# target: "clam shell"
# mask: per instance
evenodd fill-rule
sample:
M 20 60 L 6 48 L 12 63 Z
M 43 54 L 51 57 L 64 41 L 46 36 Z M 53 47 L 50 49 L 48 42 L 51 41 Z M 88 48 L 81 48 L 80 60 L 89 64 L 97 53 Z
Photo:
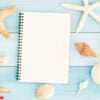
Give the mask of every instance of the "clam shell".
M 54 87 L 53 87 L 50 85 L 46 85 L 48 84 L 44 85 L 43 85 L 38 88 L 36 94 L 37 97 L 43 99 L 47 99 L 53 96 L 53 95 L 55 91 Z

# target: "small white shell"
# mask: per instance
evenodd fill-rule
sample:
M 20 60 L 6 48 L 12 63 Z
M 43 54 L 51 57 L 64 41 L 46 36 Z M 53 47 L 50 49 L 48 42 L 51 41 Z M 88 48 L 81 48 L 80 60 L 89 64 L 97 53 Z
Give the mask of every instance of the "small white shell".
M 96 84 L 100 84 L 100 63 L 99 63 L 95 65 L 94 66 L 91 72 L 92 79 L 94 80 Z
M 4 57 L 0 57 L 0 64 L 6 64 L 8 62 L 9 58 L 9 56 L 2 56 Z
M 84 89 L 88 87 L 88 80 L 84 80 L 86 81 L 81 82 L 79 87 L 82 89 Z
M 88 86 L 88 80 L 86 80 L 84 81 L 79 84 L 79 88 L 76 94 L 76 96 L 83 90 L 87 88 Z
M 46 85 L 48 84 L 44 85 L 43 85 L 38 88 L 36 94 L 37 97 L 41 99 L 47 99 L 53 96 L 53 95 L 55 91 L 54 87 L 53 87 L 50 85 Z

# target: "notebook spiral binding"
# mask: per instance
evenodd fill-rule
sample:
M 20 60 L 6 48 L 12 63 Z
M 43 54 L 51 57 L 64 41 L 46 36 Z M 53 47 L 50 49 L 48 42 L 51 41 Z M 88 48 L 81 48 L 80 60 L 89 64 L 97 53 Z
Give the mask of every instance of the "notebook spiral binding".
M 22 42 L 23 38 L 22 40 L 23 35 L 22 37 L 23 31 L 23 26 L 24 20 L 23 22 L 24 18 L 24 13 L 19 13 L 19 29 L 18 42 L 18 58 L 17 62 L 18 60 L 17 64 L 18 68 L 17 75 L 17 80 L 21 80 L 21 71 L 22 57 Z

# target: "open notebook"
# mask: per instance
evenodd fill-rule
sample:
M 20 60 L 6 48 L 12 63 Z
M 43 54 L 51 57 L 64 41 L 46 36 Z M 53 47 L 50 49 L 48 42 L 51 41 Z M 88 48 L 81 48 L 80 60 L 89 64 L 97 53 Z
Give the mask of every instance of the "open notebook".
M 19 37 L 18 64 L 18 80 L 22 82 L 33 82 L 52 83 L 67 83 L 68 79 L 68 75 L 69 59 L 69 48 L 70 30 L 70 15 L 62 13 L 51 13 L 27 12 L 23 12 L 19 14 L 20 22 L 19 29 L 20 27 Z

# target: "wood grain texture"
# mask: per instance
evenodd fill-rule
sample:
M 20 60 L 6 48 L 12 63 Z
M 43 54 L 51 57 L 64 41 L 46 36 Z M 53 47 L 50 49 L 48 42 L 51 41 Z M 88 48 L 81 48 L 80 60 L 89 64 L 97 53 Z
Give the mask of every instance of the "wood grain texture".
M 11 5 L 16 5 L 17 7 L 17 9 L 15 13 L 14 13 L 6 19 L 5 23 L 6 27 L 11 34 L 11 39 L 9 40 L 5 40 L 0 34 L 0 56 L 9 55 L 10 55 L 10 59 L 8 63 L 4 65 L 0 65 L 0 86 L 4 86 L 8 88 L 12 92 L 9 94 L 4 94 L 0 93 L 0 96 L 5 96 L 5 100 L 37 100 L 37 99 L 34 95 L 34 93 L 36 89 L 40 84 L 38 83 L 20 83 L 16 80 L 17 66 L 17 61 L 18 33 L 18 13 L 22 11 L 32 11 L 51 12 L 62 12 L 69 13 L 72 15 L 72 19 L 71 32 L 73 32 L 75 33 L 77 26 L 79 20 L 81 16 L 81 14 L 80 12 L 68 10 L 60 6 L 60 3 L 65 2 L 82 5 L 82 0 L 0 0 L 0 9 L 6 8 L 7 7 Z M 77 66 L 75 67 L 70 67 L 70 74 L 69 83 L 66 85 L 59 85 L 53 84 L 53 85 L 56 89 L 56 91 L 54 97 L 50 100 L 67 100 L 65 99 L 72 100 L 88 100 L 88 98 L 92 100 L 100 100 L 100 86 L 95 84 L 92 80 L 90 75 L 91 71 L 91 68 L 93 65 L 94 64 L 98 62 L 100 62 L 100 59 L 95 59 L 91 58 L 90 60 L 85 60 L 82 58 L 80 59 L 79 55 L 76 55 L 76 50 L 71 48 L 72 55 L 73 57 L 71 59 L 71 66 Z M 78 34 L 80 35 L 74 34 L 71 35 L 72 42 L 78 41 L 80 40 L 84 40 L 90 43 L 93 43 L 93 45 L 90 45 L 97 48 L 97 51 L 99 51 L 98 45 L 99 45 L 100 42 L 99 41 L 100 37 L 99 32 L 100 34 L 100 24 L 96 22 L 90 17 L 88 17 L 88 19 L 82 31 L 80 31 L 84 34 Z M 81 96 L 76 97 L 74 96 L 76 91 L 77 91 L 77 87 L 80 81 L 86 80 L 87 78 L 89 81 L 89 85 L 88 89 L 84 90 L 80 95 Z M 100 14 L 100 8 L 94 10 Z M 90 2 L 91 3 L 92 3 L 99 0 L 89 0 Z M 95 46 L 95 42 L 96 44 L 98 40 L 99 43 L 97 45 L 98 46 Z M 83 67 L 77 67 L 79 66 L 85 66 Z M 91 67 L 88 67 L 88 66 L 92 66 Z M 90 33 L 92 34 L 87 34 Z
M 100 94 L 100 88 L 99 86 L 94 84 L 94 83 L 91 79 L 90 75 L 91 67 L 72 67 L 74 68 L 70 68 L 70 79 L 68 84 L 67 85 L 63 85 L 51 84 L 55 87 L 56 91 L 54 97 L 53 96 L 52 100 L 67 100 L 65 99 L 73 100 L 74 97 L 74 100 L 88 100 L 88 96 L 90 98 L 92 98 L 92 94 L 94 98 L 95 96 L 95 99 L 90 99 L 93 100 L 100 100 L 96 97 L 100 97 L 99 92 Z M 34 97 L 34 92 L 35 92 L 37 87 L 42 84 L 36 83 L 20 83 L 15 79 L 16 73 L 16 68 L 14 67 L 9 68 L 1 67 L 0 70 L 0 83 L 1 87 L 2 85 L 9 89 L 12 92 L 9 94 L 1 94 L 0 92 L 0 95 L 4 95 L 6 98 L 6 100 L 10 100 L 8 99 L 15 100 L 37 100 L 35 96 Z M 89 85 L 88 89 L 87 89 L 82 92 L 81 92 L 80 96 L 76 97 L 75 96 L 76 90 L 77 92 L 77 87 L 80 81 L 87 80 L 85 79 L 89 80 Z
M 82 0 L 2 0 L 4 1 L 0 0 L 1 5 L 0 6 L 1 10 L 2 9 L 8 6 L 12 5 L 16 5 L 17 7 L 17 8 L 16 12 L 11 15 L 13 16 L 8 17 L 8 18 L 5 23 L 6 23 L 6 27 L 8 28 L 8 32 L 9 31 L 15 32 L 18 31 L 18 13 L 22 11 L 31 11 L 46 12 L 61 12 L 70 13 L 72 16 L 72 21 L 71 30 L 72 32 L 76 32 L 76 30 L 77 26 L 82 14 L 80 13 L 82 12 L 79 12 L 71 10 L 66 9 L 60 6 L 61 3 L 66 2 L 80 5 L 84 4 L 82 2 Z M 84 29 L 83 27 L 82 32 L 100 32 L 100 24 L 95 21 L 95 20 L 90 17 L 88 17 L 87 22 L 85 24 Z M 98 14 L 99 16 L 100 14 L 100 8 L 99 8 L 95 10 Z M 90 3 L 92 3 L 96 1 L 97 0 L 90 0 Z
M 83 34 L 79 33 L 81 34 L 71 34 L 70 49 L 70 66 L 93 66 L 95 63 L 100 62 L 100 58 L 93 57 L 89 57 L 89 59 L 86 57 L 80 55 L 75 47 L 74 43 L 75 44 L 77 42 L 85 42 L 89 44 L 92 49 L 98 53 L 100 53 L 100 46 L 99 48 L 100 42 L 100 37 L 99 33 L 95 33 L 93 34 L 87 33 Z M 17 61 L 18 45 L 18 33 L 11 33 L 11 39 L 7 40 L 0 35 L 0 56 L 10 56 L 9 62 L 7 64 L 1 65 L 0 66 L 12 67 L 16 67 L 17 65 Z

